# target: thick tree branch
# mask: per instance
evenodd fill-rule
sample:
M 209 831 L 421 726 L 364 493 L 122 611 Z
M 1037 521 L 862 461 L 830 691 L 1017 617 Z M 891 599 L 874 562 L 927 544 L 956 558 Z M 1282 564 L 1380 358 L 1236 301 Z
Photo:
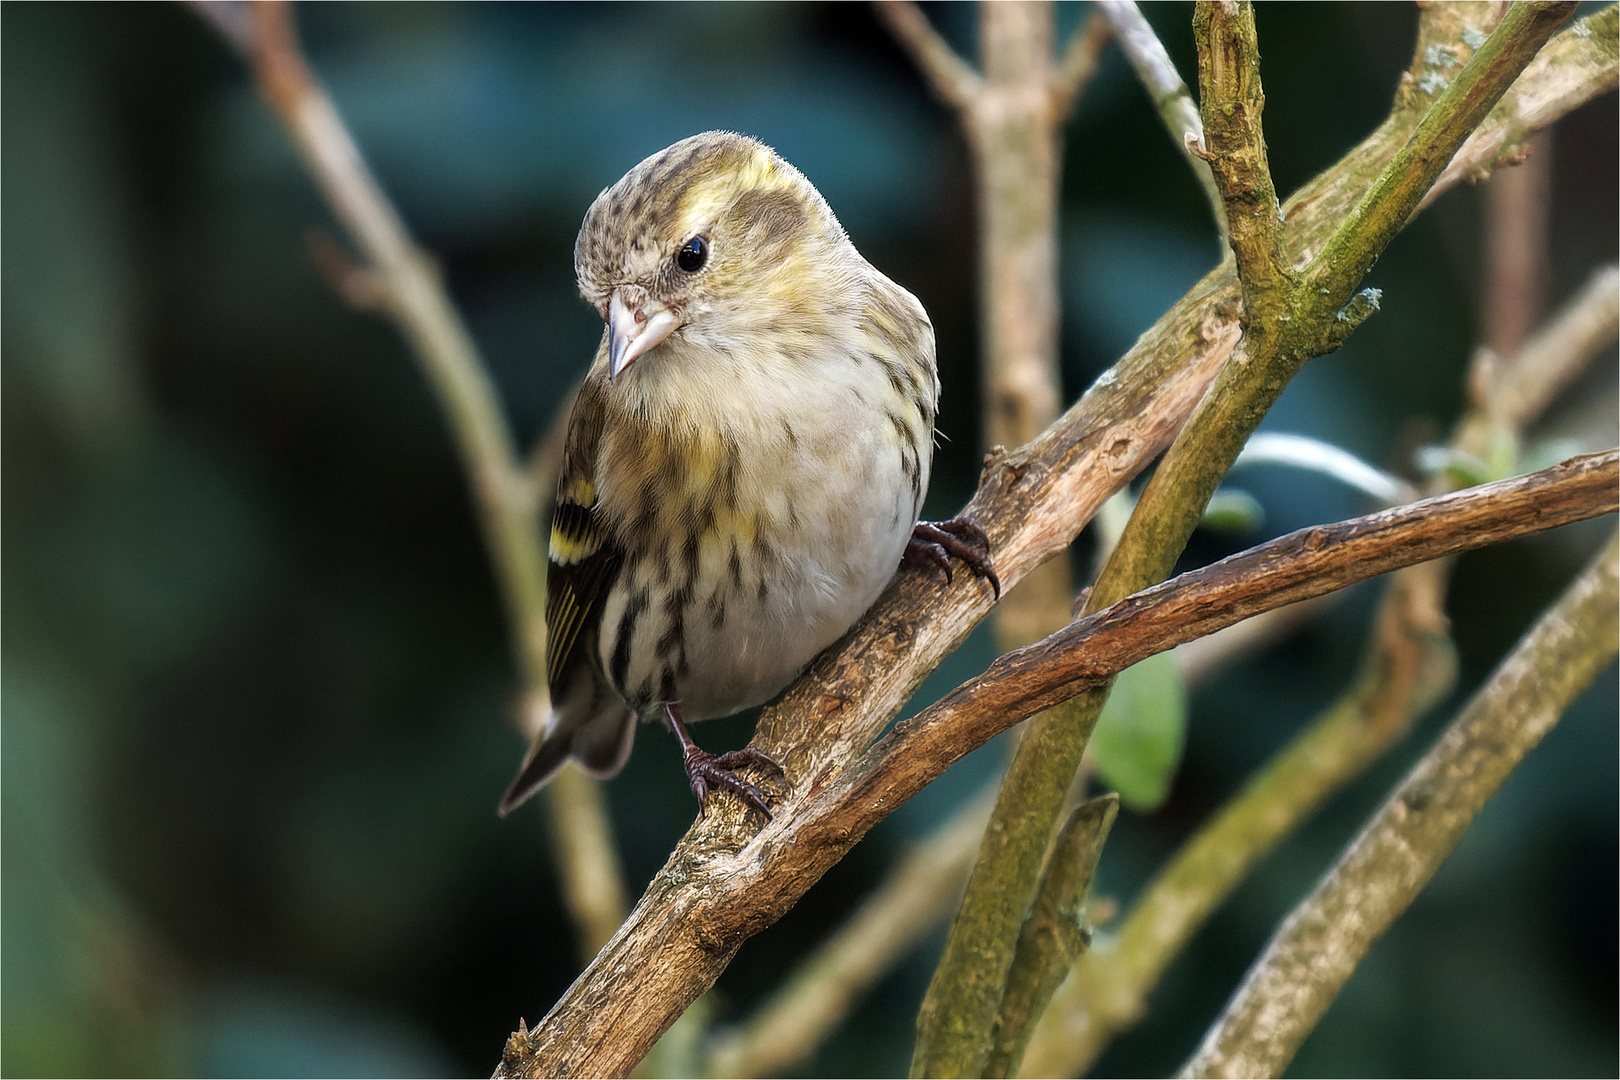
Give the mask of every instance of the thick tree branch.
M 1287 918 L 1183 1072 L 1183 1076 L 1271 1077 L 1281 1073 L 1371 946 L 1408 907 L 1463 836 L 1465 830 L 1513 770 L 1556 723 L 1567 706 L 1615 656 L 1620 639 L 1614 611 L 1620 600 L 1620 546 L 1613 538 L 1555 606 L 1540 619 L 1394 793 L 1315 890 Z
M 1260 130 L 1261 93 L 1251 7 L 1201 4 L 1196 8 L 1206 135 L 1213 147 L 1211 166 L 1223 196 L 1244 300 L 1244 362 L 1226 365 L 1212 390 L 1162 461 L 1092 590 L 1086 609 L 1094 611 L 1163 578 L 1202 514 L 1210 494 L 1261 417 L 1306 356 L 1280 356 L 1292 281 L 1282 259 L 1279 223 Z M 915 1075 L 981 1075 L 1018 933 L 1030 909 L 1049 837 L 1108 691 L 1096 685 L 1030 725 L 1012 760 L 965 895 L 921 1010 L 912 1070 Z
M 1336 308 L 1347 301 L 1386 246 L 1416 210 L 1445 167 L 1577 5 L 1572 2 L 1521 2 L 1510 7 L 1496 28 L 1428 110 L 1409 139 L 1354 208 L 1312 266 L 1307 297 L 1318 297 L 1317 307 Z
M 1030 567 L 1065 549 L 1099 503 L 1165 446 L 1235 342 L 1238 293 L 1230 266 L 1211 273 L 1174 307 L 1054 427 L 1021 451 L 991 455 L 981 491 L 969 506 L 987 528 L 1003 581 L 1018 581 Z M 509 1046 L 505 1070 L 511 1073 L 623 1072 L 723 969 L 742 938 L 778 918 L 781 881 L 768 872 L 759 878 L 758 893 L 716 887 L 716 853 L 737 852 L 749 835 L 728 808 L 719 807 L 686 836 L 632 914 L 629 923 L 533 1032 L 526 1029 Z M 965 579 L 941 595 L 932 583 L 904 574 L 843 642 L 818 658 L 804 679 L 762 718 L 758 744 L 785 757 L 797 786 L 778 814 L 780 836 L 797 836 L 805 794 L 834 782 L 895 712 L 921 679 L 989 610 L 988 598 Z M 1297 257 L 1319 247 L 1408 133 L 1416 118 L 1398 113 L 1286 205 L 1288 249 Z M 1536 123 L 1548 123 L 1611 86 L 1616 62 L 1589 38 L 1565 31 L 1552 48 L 1580 77 L 1538 68 L 1551 84 L 1522 80 L 1509 99 L 1535 103 Z M 703 929 L 718 911 L 743 916 L 741 936 L 712 935 Z M 1503 145 L 1487 140 L 1477 149 L 1483 161 L 1495 156 Z M 787 891 L 797 897 L 813 876 L 794 879 Z M 1451 187 L 1462 174 L 1436 182 Z
M 881 888 L 874 892 L 833 936 L 819 947 L 741 1029 L 721 1034 L 713 1048 L 705 1074 L 717 1077 L 750 1077 L 778 1075 L 807 1061 L 828 1031 L 846 1016 L 860 996 L 898 960 L 925 938 L 956 904 L 995 796 L 992 788 L 970 802 L 901 860 Z
M 1302 276 L 1284 265 L 1260 126 L 1261 88 L 1250 6 L 1204 2 L 1196 10 L 1204 120 L 1213 171 L 1225 202 L 1245 307 L 1241 362 L 1229 363 L 1155 472 L 1091 594 L 1087 610 L 1095 610 L 1166 576 L 1198 521 L 1210 495 L 1259 421 L 1306 361 L 1334 349 L 1376 306 L 1375 292 L 1351 300 L 1351 292 L 1464 140 L 1573 6 L 1522 5 L 1513 9 L 1431 106 Z M 920 1039 L 913 1072 L 977 1073 L 982 1070 L 982 1034 L 993 1016 L 1018 928 L 1028 910 L 1048 835 L 1105 698 L 1106 688 L 1093 688 L 1032 726 L 1017 750 L 919 1024 L 920 1037 L 933 1028 L 941 1033 L 933 1040 Z
M 1578 105 L 1616 88 L 1620 42 L 1620 12 L 1614 4 L 1576 21 L 1538 54 L 1510 93 L 1491 110 L 1448 164 L 1433 188 L 1423 197 L 1420 208 L 1459 181 L 1477 182 L 1488 177 L 1497 166 L 1520 160 L 1526 139 Z

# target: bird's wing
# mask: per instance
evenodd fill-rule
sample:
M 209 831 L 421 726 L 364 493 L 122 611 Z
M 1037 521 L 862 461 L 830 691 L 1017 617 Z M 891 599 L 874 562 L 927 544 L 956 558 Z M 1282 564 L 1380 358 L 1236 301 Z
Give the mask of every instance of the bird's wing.
M 605 417 L 602 382 L 595 374 L 584 383 L 571 414 L 559 478 L 550 534 L 546 618 L 548 637 L 547 677 L 554 703 L 565 701 L 575 674 L 599 663 L 594 647 L 602 615 L 602 604 L 622 565 L 624 555 L 599 515 L 596 466 Z

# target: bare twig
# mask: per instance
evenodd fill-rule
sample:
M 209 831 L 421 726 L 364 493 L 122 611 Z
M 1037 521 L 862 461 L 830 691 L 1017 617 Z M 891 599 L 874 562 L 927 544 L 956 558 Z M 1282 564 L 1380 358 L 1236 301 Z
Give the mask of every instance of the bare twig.
M 352 266 L 334 240 L 316 241 L 317 260 L 350 303 L 385 311 L 404 333 L 444 410 L 466 471 L 511 626 L 512 640 L 526 689 L 520 713 L 529 718 L 545 709 L 545 557 L 539 527 L 541 489 L 520 462 L 495 387 L 429 256 L 417 246 L 370 170 L 332 102 L 313 75 L 299 47 L 289 4 L 275 0 L 246 5 L 217 1 L 193 5 L 250 64 L 265 98 L 287 131 L 311 175 L 365 263 Z M 566 895 L 588 956 L 605 941 L 624 915 L 623 891 L 603 801 L 586 777 L 577 776 L 553 785 L 549 792 Z
M 1132 0 L 1098 0 L 1097 9 L 1111 25 L 1124 52 L 1151 99 L 1172 140 L 1183 155 L 1206 195 L 1224 248 L 1227 235 L 1226 212 L 1207 159 L 1202 119 L 1189 91 L 1155 32 Z
M 1600 349 L 1613 344 L 1620 333 L 1620 273 L 1614 265 L 1598 268 L 1577 296 L 1525 343 L 1513 362 L 1503 366 L 1491 396 L 1491 414 L 1497 422 L 1519 430 L 1541 414 L 1561 389 L 1590 362 Z
M 928 77 L 932 87 L 943 101 L 964 112 L 972 108 L 976 97 L 982 89 L 983 81 L 967 62 L 961 59 L 932 27 L 919 7 L 909 0 L 876 0 L 876 9 L 894 35 L 908 51 L 917 65 Z
M 1525 756 L 1556 723 L 1567 706 L 1615 656 L 1620 641 L 1614 612 L 1620 597 L 1620 547 L 1613 538 L 1555 606 L 1540 619 L 1394 793 L 1315 890 L 1287 918 L 1181 1076 L 1269 1077 L 1279 1075 L 1371 946 L 1415 898 L 1462 837 L 1469 824 Z
M 1072 112 L 1076 101 L 1082 96 L 1095 73 L 1102 53 L 1114 32 L 1109 22 L 1088 13 L 1065 47 L 1057 69 L 1053 93 L 1053 111 L 1060 123 Z

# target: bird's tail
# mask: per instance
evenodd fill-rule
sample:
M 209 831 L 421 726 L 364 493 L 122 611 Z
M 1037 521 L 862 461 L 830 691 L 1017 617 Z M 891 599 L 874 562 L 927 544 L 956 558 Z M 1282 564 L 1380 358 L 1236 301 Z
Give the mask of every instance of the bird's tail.
M 571 756 L 587 774 L 605 779 L 618 773 L 627 759 L 633 744 L 636 714 L 619 701 L 616 707 L 591 717 L 583 724 L 569 722 L 553 713 L 532 746 L 517 775 L 500 801 L 498 812 L 503 817 L 528 799 L 549 781 Z

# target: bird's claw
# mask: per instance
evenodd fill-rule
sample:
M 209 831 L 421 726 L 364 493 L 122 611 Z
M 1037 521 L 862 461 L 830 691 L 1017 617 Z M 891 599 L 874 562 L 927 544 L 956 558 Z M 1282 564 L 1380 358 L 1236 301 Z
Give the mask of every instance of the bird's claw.
M 954 555 L 963 561 L 977 577 L 991 584 L 995 598 L 999 600 L 1001 587 L 989 555 L 989 541 L 983 530 L 971 516 L 964 515 L 938 523 L 919 522 L 915 525 L 903 556 L 903 562 L 937 567 L 943 571 L 948 584 L 953 580 L 950 556 Z
M 758 787 L 736 775 L 736 769 L 745 766 L 754 766 L 766 772 L 773 780 L 785 782 L 786 776 L 780 764 L 763 751 L 751 747 L 714 755 L 693 746 L 685 752 L 685 766 L 691 788 L 700 805 L 701 810 L 706 812 L 709 794 L 713 789 L 725 789 L 736 795 L 752 810 L 769 822 L 772 818 L 765 796 Z

